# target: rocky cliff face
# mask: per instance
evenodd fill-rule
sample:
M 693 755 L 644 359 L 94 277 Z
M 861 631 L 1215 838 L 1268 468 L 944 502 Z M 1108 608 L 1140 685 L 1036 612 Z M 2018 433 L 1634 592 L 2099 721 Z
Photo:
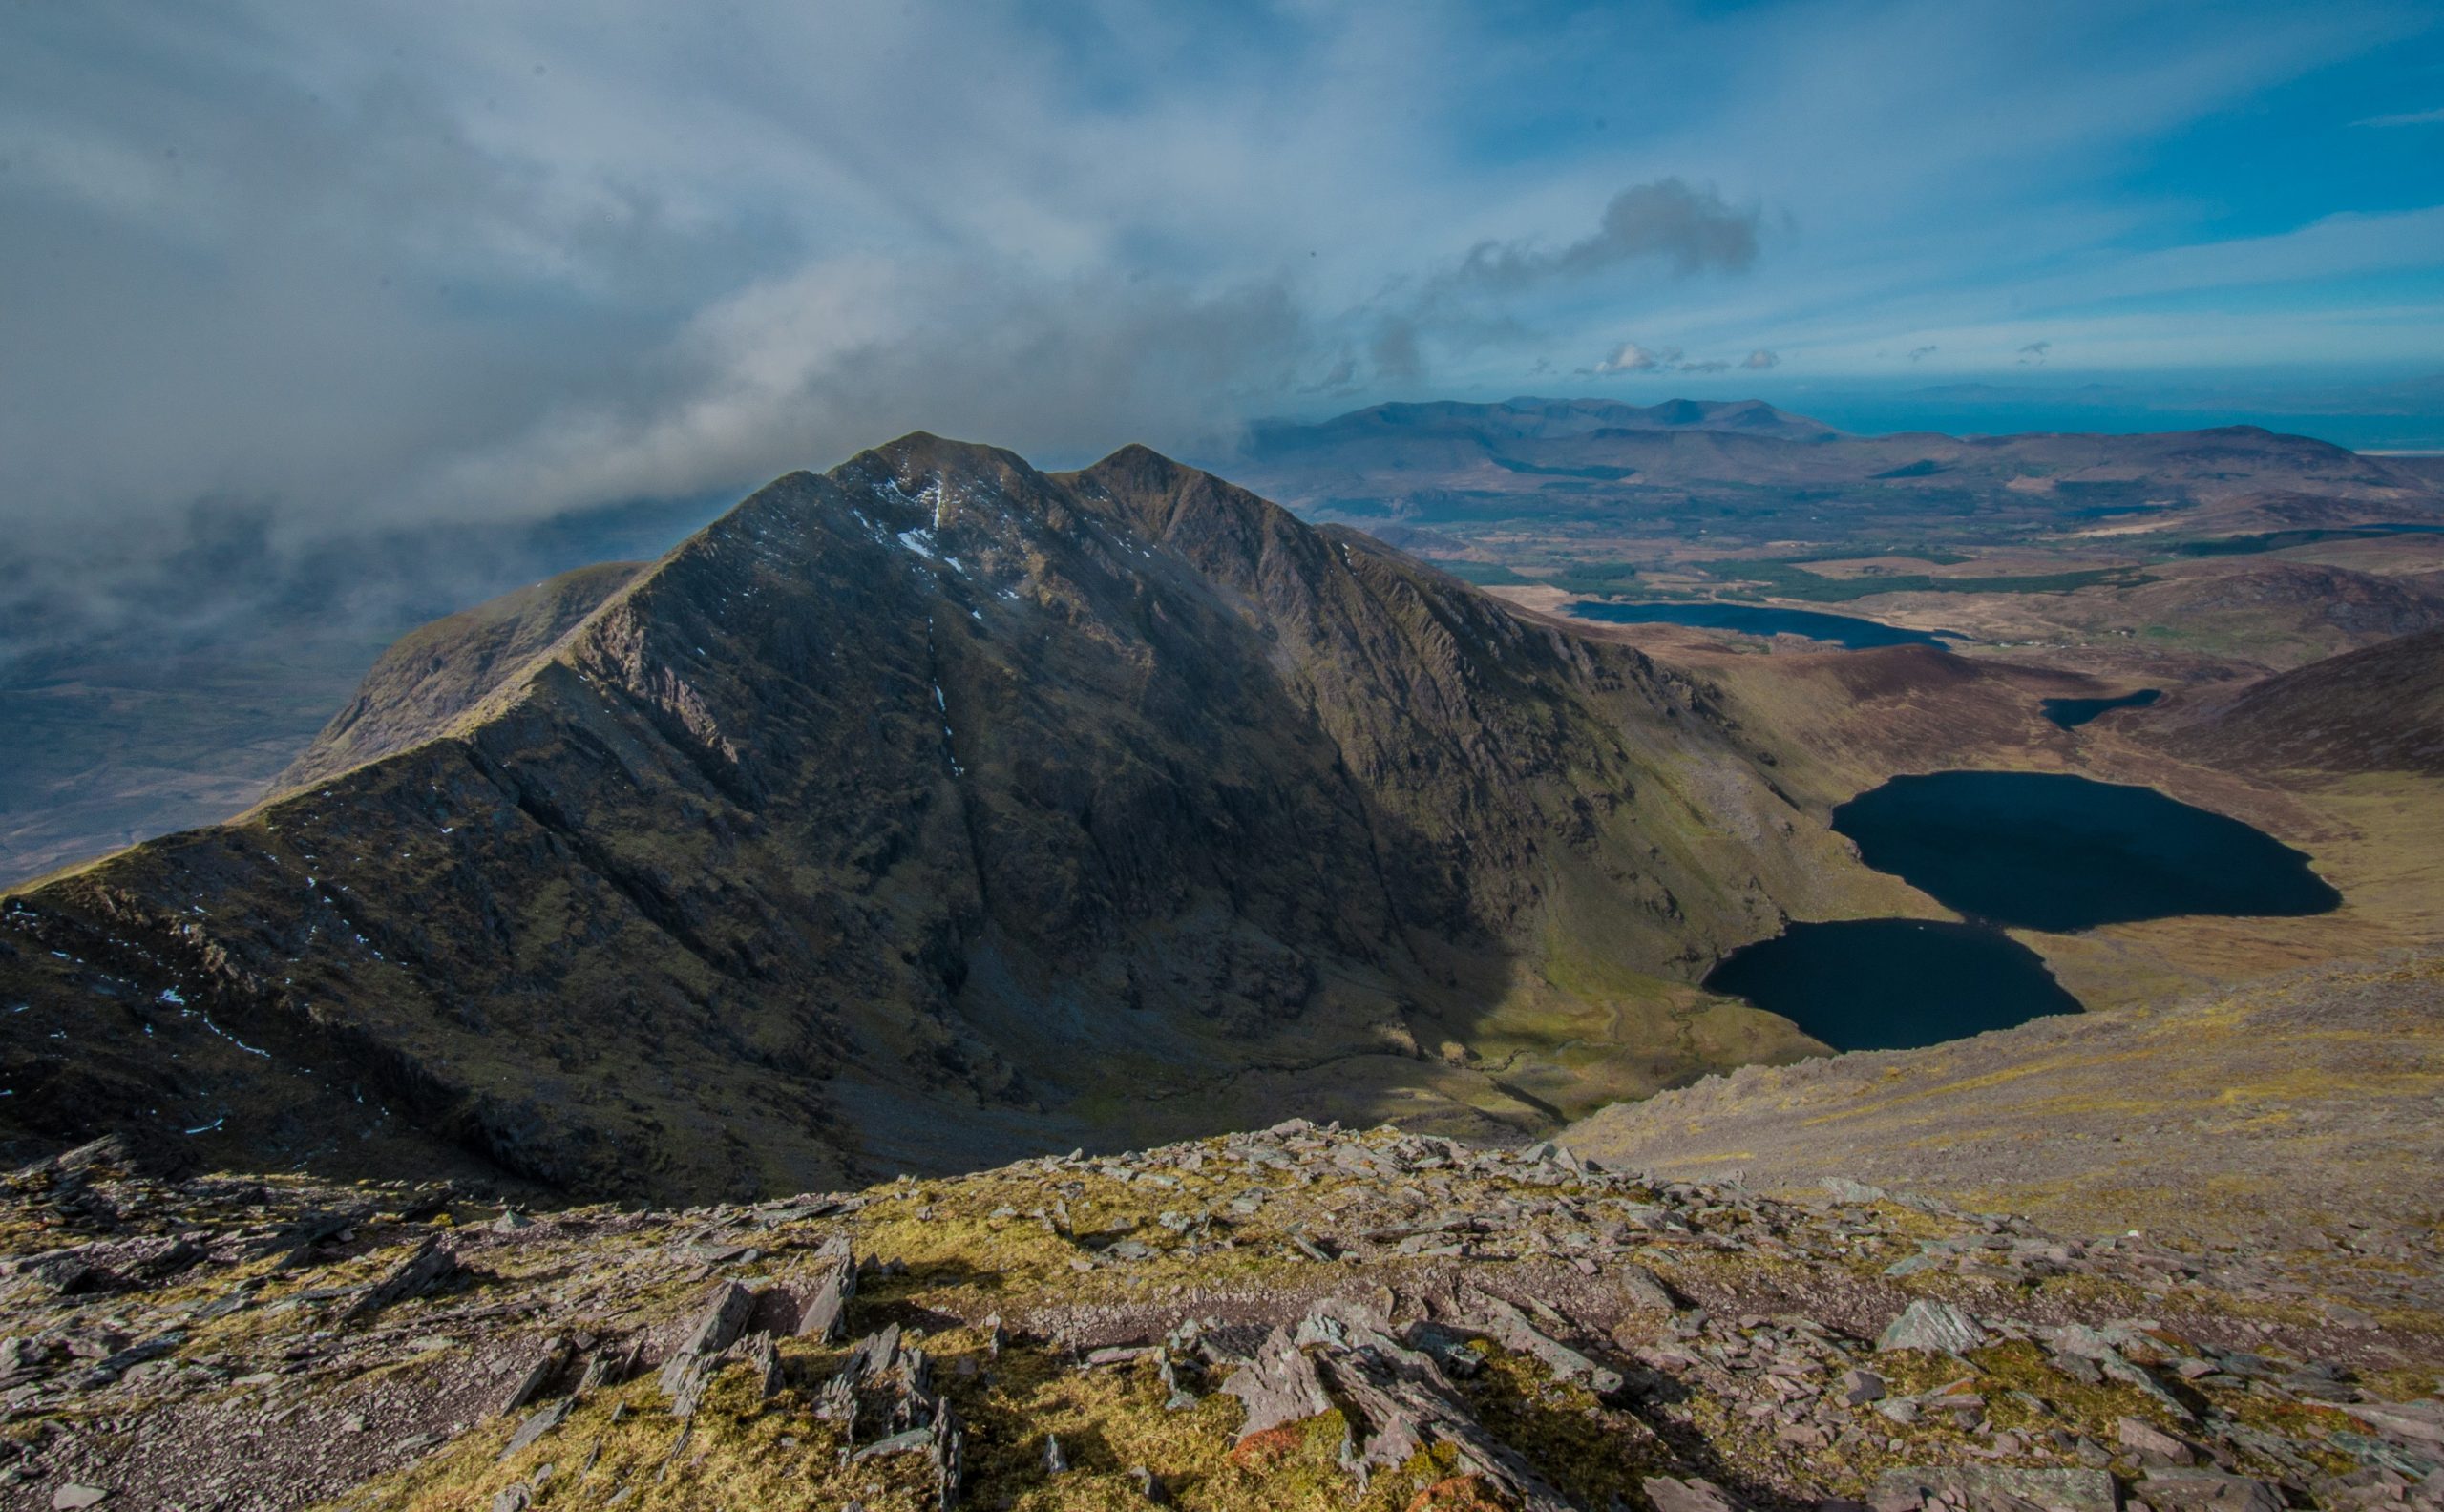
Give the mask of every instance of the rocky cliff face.
M 1496 1131 L 1532 1125 L 1717 1064 L 1804 1047 L 1780 1020 L 1704 1002 L 1685 987 L 1721 949 L 1770 932 L 1843 851 L 1784 804 L 1702 695 L 1629 651 L 1527 625 L 1467 588 L 1358 535 L 1316 530 L 1225 482 L 1134 449 L 1077 474 L 1043 475 L 1008 453 L 915 435 L 832 471 L 781 478 L 635 579 L 561 584 L 403 648 L 297 769 L 308 783 L 228 826 L 153 842 L 0 907 L 6 1119 L 28 1141 L 117 1128 L 218 1161 L 356 1172 L 480 1169 L 565 1192 L 694 1196 L 808 1188 L 861 1173 L 959 1167 L 1036 1149 L 1177 1135 L 1301 1108 Z

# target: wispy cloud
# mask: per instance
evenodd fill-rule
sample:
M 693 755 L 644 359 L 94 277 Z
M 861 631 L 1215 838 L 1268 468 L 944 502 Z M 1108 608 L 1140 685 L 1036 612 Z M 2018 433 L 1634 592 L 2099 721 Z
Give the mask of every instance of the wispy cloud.
M 1596 375 L 1652 372 L 1677 367 L 1680 355 L 1677 349 L 1651 351 L 1633 342 L 1620 344 L 1611 354 L 1580 371 Z
M 1547 249 L 1530 241 L 1483 242 L 1472 247 L 1458 268 L 1442 281 L 1442 285 L 1515 294 L 1555 282 L 1590 279 L 1644 260 L 1657 260 L 1683 276 L 1706 270 L 1745 271 L 1758 257 L 1759 210 L 1733 208 L 1713 187 L 1696 188 L 1675 177 L 1624 189 L 1609 200 L 1595 233 L 1557 248 Z
M 2350 124 L 2359 127 L 2389 128 L 2444 124 L 2444 107 L 2425 111 L 2379 116 L 2356 120 Z
M 1674 373 L 1706 375 L 1727 372 L 1735 368 L 1760 371 L 1777 366 L 1780 360 L 1773 352 L 1759 347 L 1736 365 L 1731 360 L 1718 358 L 1688 358 L 1677 346 L 1652 350 L 1634 342 L 1624 342 L 1593 365 L 1573 369 L 1582 376 L 1611 376 L 1626 374 Z M 1539 362 L 1540 370 L 1550 365 Z

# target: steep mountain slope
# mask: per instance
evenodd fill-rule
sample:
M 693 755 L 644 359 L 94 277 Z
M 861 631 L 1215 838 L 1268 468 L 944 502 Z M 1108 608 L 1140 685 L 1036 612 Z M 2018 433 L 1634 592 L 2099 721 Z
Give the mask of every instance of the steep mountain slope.
M 2224 694 L 2202 698 L 2155 742 L 2189 759 L 2247 771 L 2349 773 L 2401 771 L 2444 776 L 2444 629 L 2430 629 L 2317 662 Z
M 716 515 L 725 500 L 685 498 L 621 503 L 536 516 L 513 509 L 486 521 L 278 520 L 255 507 L 212 502 L 143 534 L 87 533 L 75 552 L 56 556 L 23 539 L 0 556 L 0 889 L 142 839 L 226 819 L 257 804 L 350 696 L 387 645 L 440 614 L 598 562 L 656 557 Z
M 0 1039 L 5 1117 L 24 1141 L 118 1126 L 224 1162 L 377 1172 L 459 1163 L 572 1192 L 673 1195 L 802 1189 L 855 1172 L 971 1166 L 989 1156 L 1219 1127 L 1297 1106 L 1468 1128 L 1531 1126 L 1714 1066 L 1806 1049 L 1783 1020 L 1709 1002 L 1687 986 L 1721 950 L 1770 932 L 1849 862 L 1838 840 L 1796 817 L 1696 690 L 1630 651 L 1528 625 L 1473 591 L 1355 534 L 1313 529 L 1248 493 L 1135 448 L 1080 473 L 1047 477 L 1008 453 L 915 435 L 832 471 L 779 479 L 560 631 L 592 581 L 465 621 L 391 663 L 392 697 L 341 722 L 304 770 L 331 774 L 225 827 L 163 839 L 6 901 L 0 928 Z
M 301 787 L 436 735 L 494 689 L 515 678 L 642 570 L 637 563 L 608 563 L 576 570 L 417 629 L 394 643 L 369 671 L 355 697 L 273 783 L 274 791 Z

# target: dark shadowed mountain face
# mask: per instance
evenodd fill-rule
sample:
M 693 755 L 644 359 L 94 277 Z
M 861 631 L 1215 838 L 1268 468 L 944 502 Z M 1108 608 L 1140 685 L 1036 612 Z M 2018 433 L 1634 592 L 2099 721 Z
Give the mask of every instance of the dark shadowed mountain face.
M 915 435 L 832 471 L 777 480 L 633 580 L 615 568 L 445 621 L 404 642 L 294 771 L 306 784 L 229 825 L 156 841 L 8 901 L 0 918 L 1 1031 L 12 1133 L 31 1142 L 112 1125 L 208 1158 L 367 1171 L 461 1165 L 572 1192 L 685 1194 L 819 1186 L 853 1172 L 968 1166 L 997 1154 L 1245 1121 L 1283 1102 L 1470 1126 L 1533 1124 L 1718 1062 L 1797 1050 L 1787 1026 L 1678 991 L 1728 946 L 1773 931 L 1785 895 L 1837 861 L 1831 837 L 1799 825 L 1693 688 L 1631 652 L 1527 624 L 1468 588 L 1354 534 L 1311 528 L 1250 494 L 1136 448 L 1077 474 L 1043 475 L 1008 453 Z

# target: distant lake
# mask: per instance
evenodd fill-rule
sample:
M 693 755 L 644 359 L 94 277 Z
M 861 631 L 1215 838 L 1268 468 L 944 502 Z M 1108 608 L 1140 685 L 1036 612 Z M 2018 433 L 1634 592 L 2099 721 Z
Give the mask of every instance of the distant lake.
M 2041 710 L 2046 718 L 2065 729 L 2075 728 L 2089 723 L 2103 713 L 2118 708 L 2149 706 L 2162 698 L 2161 690 L 2149 688 L 2114 698 L 2084 699 L 2052 698 L 2042 700 Z
M 1740 998 L 1787 1018 L 1836 1050 L 1913 1048 L 2011 1026 L 2040 1017 L 2081 1012 L 2081 1004 L 2058 984 L 2038 955 L 1995 930 L 1970 925 L 1897 917 L 1822 923 L 1793 923 L 1780 935 L 1741 948 L 1725 958 L 1704 980 L 1706 989 Z
M 1733 631 L 1760 636 L 1794 634 L 1859 649 L 1906 644 L 1943 645 L 1943 638 L 1933 634 L 1897 627 L 1860 618 L 1787 608 L 1717 602 L 1667 602 L 1626 604 L 1580 599 L 1569 605 L 1569 613 L 1579 618 L 1612 623 L 1663 623 Z
M 1966 916 L 2002 926 L 2068 933 L 2108 923 L 2186 914 L 2294 915 L 2325 913 L 2340 905 L 2341 895 L 2308 868 L 2307 857 L 2243 822 L 2179 802 L 2149 788 L 2111 785 L 2069 774 L 1983 771 L 1949 771 L 1899 777 L 1835 808 L 1832 827 L 1856 841 L 1865 865 L 1901 877 Z

